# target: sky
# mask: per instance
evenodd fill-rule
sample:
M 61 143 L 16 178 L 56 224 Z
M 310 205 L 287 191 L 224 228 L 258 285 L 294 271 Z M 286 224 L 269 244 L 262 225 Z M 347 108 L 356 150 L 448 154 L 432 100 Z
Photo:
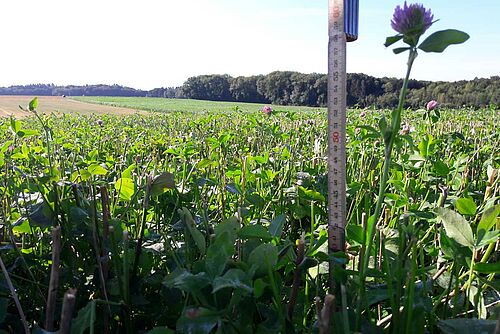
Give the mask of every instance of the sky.
M 277 70 L 327 73 L 327 22 L 328 0 L 44 0 L 1 0 L 0 8 L 0 86 L 35 83 L 74 84 L 118 84 L 140 89 L 181 85 L 188 77 L 204 74 L 228 74 L 232 76 L 264 74 Z M 431 9 L 437 21 L 428 32 L 451 28 L 463 30 L 471 36 L 465 44 L 451 46 L 442 54 L 426 54 L 421 52 L 415 62 L 411 77 L 415 79 L 452 81 L 500 75 L 500 0 L 421 0 L 424 6 Z M 403 77 L 405 70 L 406 54 L 394 55 L 390 49 L 383 46 L 386 37 L 394 35 L 390 23 L 395 6 L 404 4 L 402 0 L 360 0 L 359 39 L 347 44 L 347 71 L 382 77 Z

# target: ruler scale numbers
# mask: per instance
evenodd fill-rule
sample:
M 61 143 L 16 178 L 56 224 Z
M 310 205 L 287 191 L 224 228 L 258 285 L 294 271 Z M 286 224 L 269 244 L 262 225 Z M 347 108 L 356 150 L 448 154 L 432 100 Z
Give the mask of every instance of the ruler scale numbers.
M 344 251 L 345 247 L 346 194 L 346 35 L 344 29 L 344 0 L 329 0 L 329 20 L 328 67 L 328 246 L 330 252 Z

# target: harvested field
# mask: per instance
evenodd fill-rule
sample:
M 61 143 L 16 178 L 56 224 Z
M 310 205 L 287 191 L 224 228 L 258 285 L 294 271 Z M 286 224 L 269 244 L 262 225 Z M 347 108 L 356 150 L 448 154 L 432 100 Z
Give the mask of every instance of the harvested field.
M 124 114 L 145 113 L 135 109 L 105 105 L 92 104 L 74 100 L 58 96 L 41 96 L 39 99 L 39 112 L 50 114 L 51 113 L 92 114 Z M 31 96 L 0 96 L 0 117 L 8 117 L 13 115 L 17 118 L 27 116 L 28 114 L 20 109 L 19 105 L 25 107 L 33 97 Z

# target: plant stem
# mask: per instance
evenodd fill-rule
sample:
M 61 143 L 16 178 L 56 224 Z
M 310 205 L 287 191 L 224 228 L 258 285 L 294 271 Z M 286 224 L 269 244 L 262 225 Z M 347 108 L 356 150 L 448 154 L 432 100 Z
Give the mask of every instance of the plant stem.
M 76 289 L 69 289 L 64 296 L 61 317 L 59 333 L 62 334 L 70 334 L 71 328 L 72 316 L 75 304 L 76 298 Z
M 358 301 L 358 304 L 356 320 L 356 329 L 359 330 L 361 315 L 364 307 L 360 307 L 366 304 L 364 302 L 366 286 L 366 273 L 368 268 L 370 256 L 372 251 L 373 241 L 375 235 L 376 223 L 380 214 L 385 195 L 386 187 L 390 168 L 392 149 L 396 138 L 398 134 L 401 123 L 401 114 L 404 106 L 409 79 L 410 74 L 413 63 L 417 55 L 416 49 L 412 48 L 409 52 L 409 56 L 407 66 L 407 71 L 400 94 L 398 106 L 396 110 L 392 112 L 392 119 L 390 132 L 382 134 L 384 137 L 385 148 L 384 153 L 384 164 L 382 176 L 379 187 L 378 197 L 375 210 L 371 224 L 368 224 L 368 232 L 367 245 L 359 275 L 360 281 L 360 297 Z
M 292 321 L 294 309 L 296 303 L 301 279 L 301 275 L 302 271 L 299 266 L 303 260 L 304 256 L 305 244 L 304 235 L 301 236 L 303 237 L 299 240 L 297 248 L 297 255 L 295 263 L 296 267 L 294 273 L 293 279 L 292 288 L 287 309 L 287 314 L 288 320 Z
M 415 279 L 417 268 L 416 250 L 416 246 L 413 242 L 412 249 L 412 254 L 410 274 L 408 280 L 407 287 L 407 300 L 405 313 L 406 317 L 406 333 L 412 333 L 412 327 L 416 325 L 412 320 L 413 314 L 413 309 L 415 294 Z M 422 283 L 425 284 L 425 282 Z
M 30 332 L 27 321 L 19 300 L 18 296 L 10 278 L 7 270 L 1 257 L 0 255 L 0 266 L 5 278 L 13 299 L 14 299 L 15 304 L 21 318 L 21 321 L 23 325 L 26 334 L 29 334 Z
M 59 287 L 60 256 L 61 248 L 61 228 L 62 227 L 58 226 L 52 229 L 52 262 L 50 280 L 48 292 L 47 305 L 46 310 L 45 329 L 50 332 L 54 330 L 54 320 L 58 287 Z

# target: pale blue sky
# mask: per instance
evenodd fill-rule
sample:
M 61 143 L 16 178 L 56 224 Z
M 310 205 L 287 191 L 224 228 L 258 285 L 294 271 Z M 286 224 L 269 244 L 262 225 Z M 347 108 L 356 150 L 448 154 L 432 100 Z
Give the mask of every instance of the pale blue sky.
M 0 54 L 0 86 L 34 83 L 74 84 L 114 83 L 145 89 L 182 84 L 188 77 L 201 74 L 226 73 L 235 76 L 242 75 L 265 74 L 275 70 L 288 70 L 327 73 L 327 0 L 52 0 L 0 1 L 0 25 L 2 50 Z M 451 47 L 442 54 L 420 54 L 414 65 L 413 78 L 429 80 L 457 80 L 500 75 L 500 1 L 494 0 L 429 0 L 420 2 L 432 10 L 438 20 L 429 32 L 450 28 L 460 29 L 470 34 L 471 38 L 465 44 Z M 386 37 L 395 34 L 390 27 L 390 20 L 395 6 L 404 2 L 389 0 L 360 0 L 359 40 L 348 44 L 347 72 L 360 72 L 375 76 L 404 76 L 406 55 L 394 55 L 382 45 Z

